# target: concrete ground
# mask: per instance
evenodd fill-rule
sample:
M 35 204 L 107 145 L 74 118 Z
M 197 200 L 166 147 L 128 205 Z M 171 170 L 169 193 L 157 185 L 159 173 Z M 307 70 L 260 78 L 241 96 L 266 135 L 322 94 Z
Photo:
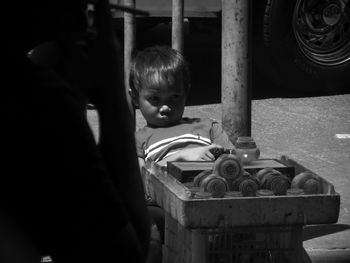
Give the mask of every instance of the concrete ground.
M 350 94 L 332 96 L 288 99 L 282 98 L 265 99 L 252 101 L 252 135 L 261 151 L 261 156 L 268 158 L 278 158 L 282 155 L 288 156 L 332 183 L 341 197 L 340 211 L 338 223 L 334 225 L 307 226 L 304 231 L 304 247 L 313 263 L 340 263 L 350 262 L 350 143 L 350 138 L 343 134 L 350 134 Z M 210 104 L 198 106 L 188 106 L 185 111 L 185 116 L 194 117 L 210 117 L 221 121 L 221 104 Z M 96 126 L 97 120 L 95 111 L 89 111 L 88 116 L 97 137 L 97 131 Z M 139 111 L 136 111 L 136 127 L 142 127 L 145 123 Z

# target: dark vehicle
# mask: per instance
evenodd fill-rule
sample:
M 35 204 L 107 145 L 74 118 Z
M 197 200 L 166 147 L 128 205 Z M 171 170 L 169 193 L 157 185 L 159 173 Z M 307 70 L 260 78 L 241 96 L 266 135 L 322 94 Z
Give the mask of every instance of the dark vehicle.
M 264 75 L 270 83 L 274 83 L 281 89 L 287 89 L 289 94 L 294 91 L 304 91 L 310 93 L 333 94 L 349 92 L 350 68 L 350 1 L 346 0 L 271 0 L 263 1 L 253 1 L 256 6 L 253 11 L 254 35 L 253 54 L 257 71 Z
M 251 36 L 252 50 L 253 99 L 275 96 L 289 97 L 338 94 L 350 92 L 350 0 L 252 0 L 252 32 Z M 184 52 L 190 63 L 192 75 L 192 92 L 189 99 L 189 104 L 218 103 L 221 99 L 221 0 L 185 0 L 185 21 Z M 137 49 L 156 44 L 171 44 L 171 28 L 172 0 L 136 0 L 136 7 L 150 12 L 150 17 L 137 17 L 136 24 Z M 116 26 L 122 36 L 123 26 L 123 20 L 120 15 L 116 15 Z

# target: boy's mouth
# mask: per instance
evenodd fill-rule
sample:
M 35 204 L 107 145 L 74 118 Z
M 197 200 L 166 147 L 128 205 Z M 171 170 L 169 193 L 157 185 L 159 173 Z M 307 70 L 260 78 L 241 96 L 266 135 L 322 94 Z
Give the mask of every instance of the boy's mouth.
M 171 121 L 172 123 L 172 119 L 170 115 L 162 115 L 160 116 L 159 116 L 158 120 L 161 125 L 168 125 Z
M 159 114 L 159 119 L 167 119 L 171 117 L 172 115 L 173 114 L 169 111 L 170 112 L 164 112 Z
M 159 120 L 162 122 L 168 122 L 170 119 L 170 117 L 166 115 L 164 115 L 160 117 L 159 116 Z

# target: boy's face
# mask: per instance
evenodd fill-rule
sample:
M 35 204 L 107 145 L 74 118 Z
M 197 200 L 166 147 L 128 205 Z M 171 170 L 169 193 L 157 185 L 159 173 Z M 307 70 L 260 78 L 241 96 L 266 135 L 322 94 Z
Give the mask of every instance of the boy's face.
M 166 127 L 174 125 L 178 123 L 182 118 L 184 110 L 186 98 L 186 95 L 182 78 L 180 78 L 172 85 L 162 84 L 154 85 L 151 87 L 145 87 L 140 90 L 138 100 L 139 107 L 143 115 L 146 120 L 148 126 L 155 127 Z

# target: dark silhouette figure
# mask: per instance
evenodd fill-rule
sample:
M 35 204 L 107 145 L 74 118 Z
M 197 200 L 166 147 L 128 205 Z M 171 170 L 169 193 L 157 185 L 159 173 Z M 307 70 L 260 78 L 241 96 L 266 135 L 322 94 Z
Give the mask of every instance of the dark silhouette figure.
M 104 0 L 95 1 L 93 22 L 87 19 L 86 2 L 78 0 L 20 1 L 2 2 L 2 11 L 11 15 L 2 17 L 4 29 L 2 33 L 5 44 L 3 52 L 3 84 L 1 90 L 1 129 L 2 147 L 0 193 L 0 262 L 39 262 L 42 255 L 50 255 L 54 262 L 118 262 L 125 258 L 129 262 L 146 262 L 150 233 L 150 224 L 145 202 L 136 154 L 132 121 L 127 105 L 123 83 L 123 65 L 121 48 L 113 32 L 108 1 Z M 97 143 L 89 126 L 86 115 L 86 102 L 95 105 L 99 118 L 99 138 Z

